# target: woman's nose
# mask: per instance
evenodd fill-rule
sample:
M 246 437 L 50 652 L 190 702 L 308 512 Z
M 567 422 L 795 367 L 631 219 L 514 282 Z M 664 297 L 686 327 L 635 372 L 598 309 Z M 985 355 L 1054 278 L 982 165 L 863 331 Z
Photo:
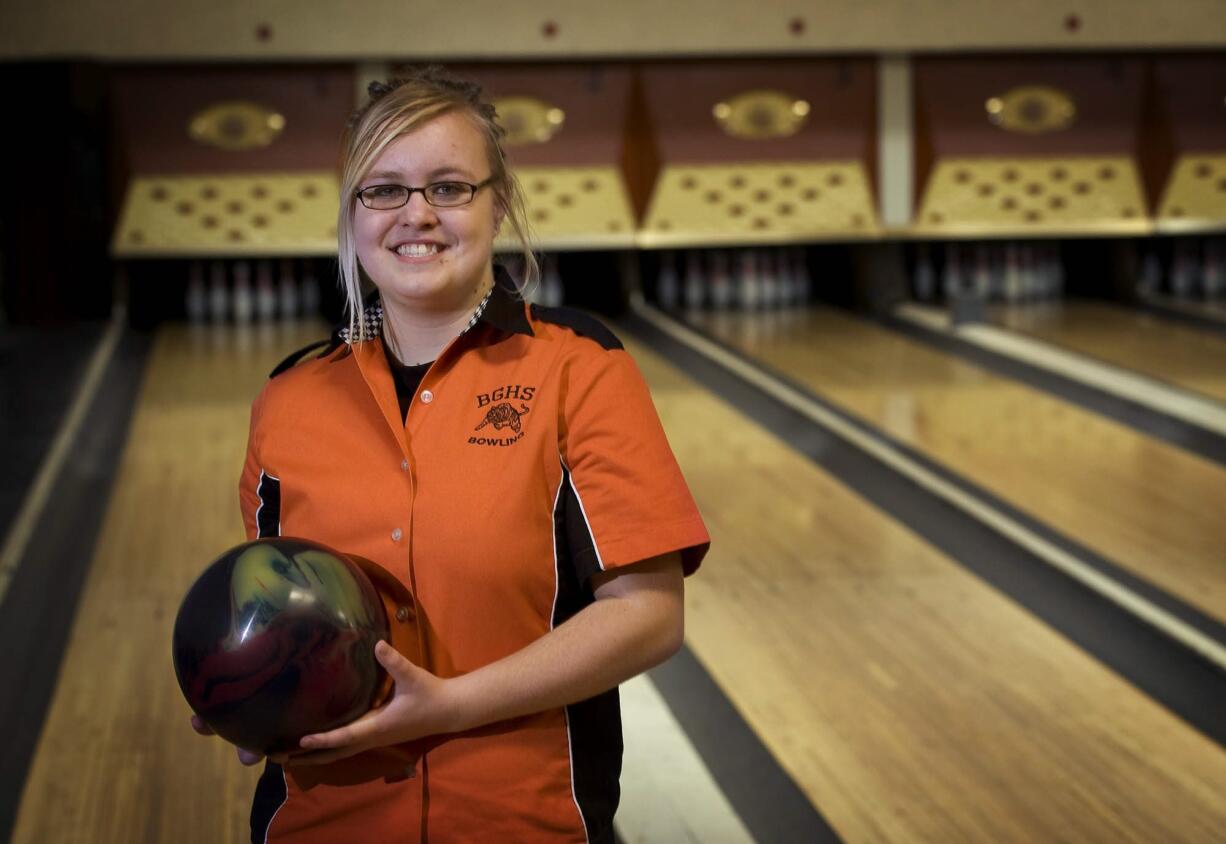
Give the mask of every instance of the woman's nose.
M 437 223 L 437 215 L 434 207 L 429 204 L 421 191 L 413 191 L 406 203 L 400 210 L 400 215 L 402 220 L 416 227 L 428 227 Z

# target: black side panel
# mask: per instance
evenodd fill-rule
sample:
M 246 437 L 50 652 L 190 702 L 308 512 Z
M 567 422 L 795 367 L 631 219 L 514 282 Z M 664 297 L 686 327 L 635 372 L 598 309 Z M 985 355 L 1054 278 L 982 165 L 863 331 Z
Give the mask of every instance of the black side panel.
M 257 784 L 250 819 L 252 844 L 265 844 L 273 817 L 288 798 L 288 791 L 281 766 L 267 761 L 265 768 Z
M 613 841 L 613 819 L 620 797 L 619 781 L 623 748 L 618 690 L 614 689 L 565 708 L 570 734 L 573 787 L 592 844 Z M 563 476 L 554 515 L 558 594 L 554 609 L 553 626 L 558 626 L 594 600 L 588 579 L 596 567 L 593 541 L 588 533 L 570 482 L 570 473 L 563 464 Z
M 280 480 L 261 472 L 261 477 L 257 492 L 261 504 L 257 511 L 256 518 L 259 538 L 280 536 L 280 511 L 281 507 L 280 486 Z

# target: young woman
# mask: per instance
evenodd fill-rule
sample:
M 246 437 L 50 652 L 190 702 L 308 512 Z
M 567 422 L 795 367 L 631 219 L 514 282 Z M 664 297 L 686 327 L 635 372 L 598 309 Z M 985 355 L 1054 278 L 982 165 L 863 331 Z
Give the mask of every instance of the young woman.
M 329 350 L 272 378 L 255 402 L 240 495 L 248 536 L 301 535 L 379 564 L 411 595 L 422 652 L 405 656 L 382 642 L 375 653 L 396 683 L 390 701 L 345 728 L 302 739 L 303 753 L 267 760 L 251 816 L 254 841 L 612 842 L 622 748 L 616 685 L 669 657 L 683 638 L 683 576 L 696 570 L 709 539 L 663 434 L 645 386 L 632 360 L 605 326 L 578 312 L 525 305 L 510 277 L 493 263 L 493 240 L 504 226 L 524 240 L 522 200 L 504 159 L 495 114 L 476 88 L 433 69 L 371 89 L 371 100 L 352 119 L 345 147 L 339 222 L 340 263 L 351 319 Z M 359 265 L 378 290 L 363 306 Z M 536 264 L 524 246 L 530 276 Z

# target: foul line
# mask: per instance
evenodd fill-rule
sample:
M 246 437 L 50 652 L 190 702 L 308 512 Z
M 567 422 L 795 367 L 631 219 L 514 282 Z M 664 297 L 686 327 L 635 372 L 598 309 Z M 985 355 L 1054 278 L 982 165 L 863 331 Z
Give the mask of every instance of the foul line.
M 848 442 L 999 533 L 1039 558 L 1195 652 L 1226 672 L 1226 648 L 1165 610 L 1032 531 L 1022 524 L 919 464 L 894 447 L 863 431 L 822 406 L 800 391 L 766 374 L 697 332 L 673 321 L 651 306 L 635 300 L 631 305 L 637 315 L 678 341 L 701 353 L 780 402 Z
M 0 604 L 1 606 L 34 530 L 50 497 L 53 484 L 59 475 L 64 462 L 83 422 L 122 335 L 124 319 L 122 312 L 116 312 L 95 349 L 75 397 L 6 536 L 0 555 Z

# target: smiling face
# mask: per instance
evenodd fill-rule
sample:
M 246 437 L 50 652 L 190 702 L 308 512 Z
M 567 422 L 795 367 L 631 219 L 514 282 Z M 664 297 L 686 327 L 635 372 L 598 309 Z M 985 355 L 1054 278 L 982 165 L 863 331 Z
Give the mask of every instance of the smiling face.
M 413 193 L 405 207 L 389 210 L 370 210 L 355 199 L 353 225 L 354 240 L 359 261 L 379 290 L 386 306 L 421 311 L 461 311 L 474 307 L 492 283 L 492 246 L 502 216 L 491 185 L 478 190 L 470 204 L 442 209 L 428 204 L 421 192 Z M 359 188 L 385 183 L 419 187 L 442 181 L 460 181 L 477 184 L 491 176 L 484 138 L 467 114 L 452 110 L 393 140 L 375 160 Z

